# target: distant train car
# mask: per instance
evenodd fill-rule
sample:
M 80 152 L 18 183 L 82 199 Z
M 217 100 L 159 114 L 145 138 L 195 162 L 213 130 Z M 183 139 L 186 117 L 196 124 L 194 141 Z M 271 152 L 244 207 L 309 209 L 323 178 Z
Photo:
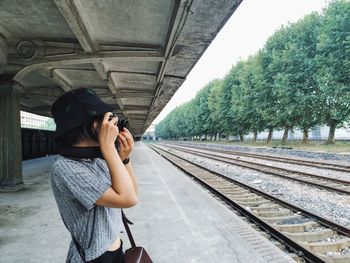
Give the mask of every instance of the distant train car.
M 54 131 L 23 128 L 21 129 L 22 145 L 22 159 L 24 160 L 36 158 L 54 154 L 56 154 L 56 147 L 54 141 Z

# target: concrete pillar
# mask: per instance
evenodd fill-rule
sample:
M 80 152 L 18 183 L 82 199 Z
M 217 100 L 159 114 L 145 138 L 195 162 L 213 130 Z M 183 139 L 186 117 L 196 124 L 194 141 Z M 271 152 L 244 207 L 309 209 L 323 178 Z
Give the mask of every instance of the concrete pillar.
M 6 41 L 6 40 L 0 33 L 0 73 L 1 75 L 4 71 L 7 64 L 8 51 L 8 47 Z
M 0 191 L 17 191 L 23 187 L 22 172 L 21 136 L 20 115 L 20 101 L 21 91 L 19 91 L 11 80 L 3 80 L 7 78 L 3 78 L 0 82 Z

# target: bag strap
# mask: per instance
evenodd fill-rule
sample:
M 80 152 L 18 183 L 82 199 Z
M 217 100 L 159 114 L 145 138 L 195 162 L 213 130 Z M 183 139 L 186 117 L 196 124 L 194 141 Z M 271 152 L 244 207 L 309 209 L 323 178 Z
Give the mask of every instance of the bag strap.
M 86 262 L 85 257 L 85 253 L 81 246 L 80 245 L 74 237 L 72 234 L 72 238 L 79 254 L 83 261 L 84 262 Z
M 130 243 L 132 247 L 136 247 L 135 241 L 134 240 L 132 234 L 128 225 L 129 224 L 133 225 L 133 224 L 125 215 L 123 209 L 121 209 L 122 215 L 122 219 L 125 229 L 127 232 L 128 237 L 130 241 Z
M 130 229 L 128 225 L 129 224 L 133 225 L 133 224 L 126 216 L 122 208 L 121 210 L 122 216 L 122 220 L 125 228 L 127 232 L 128 237 L 132 247 L 136 247 L 136 245 Z M 84 262 L 86 262 L 85 257 L 85 253 L 79 243 L 71 233 L 71 235 L 72 239 L 76 247 L 79 254 L 83 261 Z M 68 228 L 64 220 L 63 219 L 62 214 L 61 216 L 62 220 L 67 229 L 69 229 Z
M 79 243 L 73 235 L 72 233 L 71 235 L 72 239 L 76 247 L 79 254 L 83 261 L 84 262 L 86 262 L 85 257 L 85 253 L 83 249 L 82 248 Z M 67 224 L 65 222 L 60 211 L 59 211 L 61 215 L 62 220 L 68 231 L 68 229 Z

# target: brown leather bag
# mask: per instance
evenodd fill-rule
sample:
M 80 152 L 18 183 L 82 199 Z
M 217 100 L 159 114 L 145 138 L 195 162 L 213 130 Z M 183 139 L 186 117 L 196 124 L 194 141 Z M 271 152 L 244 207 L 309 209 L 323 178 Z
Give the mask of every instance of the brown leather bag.
M 132 247 L 125 251 L 125 263 L 152 263 L 152 261 L 146 251 L 143 247 Z
M 122 209 L 122 218 L 125 229 L 127 232 L 130 241 L 131 247 L 125 251 L 125 263 L 153 263 L 153 262 L 148 254 L 144 248 L 136 246 L 132 234 L 128 225 L 129 224 L 133 224 L 132 222 L 127 219 Z

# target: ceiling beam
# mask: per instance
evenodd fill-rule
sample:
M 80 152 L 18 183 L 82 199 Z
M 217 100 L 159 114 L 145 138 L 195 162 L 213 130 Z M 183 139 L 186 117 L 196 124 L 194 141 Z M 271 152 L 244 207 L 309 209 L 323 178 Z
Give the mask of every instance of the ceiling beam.
M 108 73 L 105 68 L 103 63 L 101 62 L 95 62 L 97 63 L 93 63 L 93 64 L 95 68 L 97 73 L 101 79 L 107 82 L 108 82 Z
M 34 97 L 38 96 L 45 97 L 57 97 L 61 96 L 64 92 L 62 88 L 58 86 L 56 87 L 36 87 L 28 88 L 25 93 L 26 96 L 32 96 Z M 109 93 L 103 93 L 99 92 L 99 90 L 106 91 L 104 88 L 94 88 L 100 98 L 105 99 L 109 99 L 111 98 L 111 94 Z
M 62 88 L 58 87 L 31 87 L 33 88 L 28 88 L 26 92 L 26 95 L 32 95 L 53 96 L 58 97 L 63 94 Z
M 129 71 L 111 70 L 107 72 L 110 73 L 115 73 L 130 74 L 140 75 L 151 76 L 155 77 L 157 76 L 153 73 L 145 72 Z
M 119 91 L 116 87 L 115 82 L 114 84 L 113 78 L 110 77 L 110 74 L 108 74 L 107 77 L 107 83 L 110 90 L 112 94 L 114 94 L 116 97 L 116 101 L 120 108 L 123 112 L 124 116 L 127 116 L 127 114 L 124 110 L 124 106 L 121 99 L 117 95 L 117 94 Z
M 51 108 L 51 106 L 47 105 L 48 106 L 44 105 L 46 106 L 40 106 L 30 107 L 30 109 L 34 112 L 44 112 L 42 111 L 46 112 L 50 112 Z
M 4 71 L 5 67 L 7 64 L 8 52 L 8 48 L 7 41 L 0 33 L 0 73 L 1 75 Z
M 124 105 L 124 107 L 123 111 L 148 111 L 149 107 L 148 106 L 144 106 L 130 105 Z
M 79 11 L 79 8 L 75 5 L 74 0 L 54 0 L 57 6 L 63 15 L 66 21 L 72 30 L 85 52 L 91 53 L 94 52 L 98 52 L 100 49 L 99 45 L 94 42 L 91 37 Z M 108 87 L 114 96 L 116 94 L 114 87 L 111 87 L 112 84 L 108 80 L 108 75 L 102 62 L 94 62 L 93 64 L 100 78 L 108 83 Z M 115 96 L 115 100 L 121 110 L 123 110 L 123 105 L 122 101 L 119 96 Z M 125 116 L 126 114 L 124 111 L 123 113 Z
M 148 116 L 151 111 L 163 85 L 162 84 L 163 78 L 165 74 L 167 63 L 175 46 L 175 45 L 184 25 L 192 3 L 192 1 L 190 5 L 186 0 L 185 5 L 181 6 L 181 0 L 176 0 L 175 3 L 174 11 L 171 18 L 169 30 L 167 35 L 166 44 L 164 55 L 165 59 L 160 65 L 157 75 L 157 84 L 155 90 L 155 95 L 152 101 L 148 111 Z M 183 10 L 180 15 L 180 9 Z
M 154 98 L 153 92 L 152 94 L 148 93 L 139 93 L 127 92 L 123 92 L 121 93 L 116 93 L 116 97 L 119 98 Z
M 147 91 L 119 91 L 115 93 L 115 96 L 118 98 L 153 98 L 154 96 L 154 91 Z
M 175 45 L 176 39 L 176 38 L 180 32 L 179 31 L 181 28 L 180 23 L 182 23 L 181 18 L 182 20 L 183 16 L 179 16 L 180 10 L 181 8 L 183 12 L 185 12 L 186 6 L 180 8 L 180 6 L 181 0 L 177 0 L 175 1 L 174 10 L 169 24 L 169 28 L 166 40 L 165 50 L 164 55 L 166 59 L 165 60 L 160 66 L 159 71 L 158 69 L 157 83 L 161 82 L 162 78 L 164 74 L 167 61 L 170 56 L 171 52 Z
M 52 105 L 55 100 L 56 99 L 50 96 L 38 94 L 34 94 L 26 93 L 25 96 L 31 96 L 29 97 L 28 97 L 31 101 L 32 99 L 36 101 L 43 102 L 45 104 Z
M 138 120 L 145 121 L 145 120 L 147 117 L 147 115 L 139 115 L 129 114 L 129 115 L 128 117 L 133 120 Z
M 90 53 L 98 51 L 98 45 L 92 41 L 92 40 L 85 25 L 73 0 L 54 0 L 56 5 L 62 14 L 68 24 L 81 45 L 85 51 Z
M 145 117 L 145 114 L 135 113 L 131 113 L 133 114 L 129 114 L 136 117 Z
M 21 104 L 21 110 L 31 113 L 36 114 L 38 114 L 42 116 L 52 117 L 51 114 L 50 110 L 46 111 L 36 111 L 31 108 L 33 107 L 29 107 L 25 105 Z
M 47 58 L 54 57 L 80 54 L 83 53 L 83 50 L 79 44 L 74 42 L 70 42 L 46 40 L 35 38 L 31 38 L 25 39 L 17 38 L 15 39 L 11 39 L 8 44 L 9 50 L 9 63 L 14 64 L 19 64 L 25 66 L 27 66 Z
M 98 44 L 92 40 L 90 35 L 80 14 L 79 9 L 76 5 L 73 0 L 55 0 L 55 3 L 64 17 L 66 21 L 70 27 L 85 52 L 89 53 L 98 52 L 100 49 Z M 101 62 L 94 62 L 93 64 L 95 67 L 98 74 L 102 80 L 107 80 L 107 75 Z
M 50 75 L 53 80 L 66 92 L 72 90 L 73 88 L 71 83 L 70 82 L 69 78 L 68 78 L 60 71 L 56 69 L 52 69 L 54 70 L 51 70 L 51 74 Z
M 100 47 L 91 37 L 81 15 L 81 11 L 79 10 L 79 6 L 74 3 L 74 0 L 55 0 L 55 2 L 74 34 L 84 50 L 84 51 L 88 53 L 99 52 L 101 49 L 109 52 L 114 50 L 121 51 L 126 51 L 131 49 L 136 52 L 141 52 L 139 51 L 148 52 L 156 52 L 159 48 L 152 46 L 143 46 L 131 47 L 116 45 L 105 44 Z M 122 110 L 124 115 L 127 116 L 127 114 L 124 110 L 123 112 L 124 106 L 121 98 L 128 98 L 140 96 L 145 97 L 153 96 L 152 94 L 146 93 L 125 93 L 119 92 L 114 82 L 110 79 L 109 75 L 104 66 L 103 61 L 94 61 L 93 64 L 98 74 L 102 80 L 106 81 L 111 92 L 115 97 L 116 102 L 121 110 Z
M 54 68 L 62 66 L 66 66 L 83 64 L 90 63 L 100 62 L 103 60 L 107 60 L 111 59 L 115 61 L 127 62 L 132 61 L 163 61 L 164 57 L 158 52 L 147 52 L 139 51 L 135 52 L 121 51 L 112 51 L 110 52 L 102 52 L 78 54 L 74 55 L 67 55 L 51 57 L 34 61 L 34 64 L 27 66 L 22 69 L 16 74 L 14 78 L 17 82 L 21 83 L 24 77 L 29 73 L 35 70 L 43 68 Z
M 51 105 L 45 105 L 43 106 L 39 106 L 29 107 L 32 112 L 50 112 L 51 110 Z M 114 110 L 116 111 L 112 111 L 118 114 L 119 112 L 119 114 L 122 113 L 118 110 Z
M 161 46 L 157 45 L 153 45 L 144 43 L 127 43 L 123 42 L 121 43 L 101 43 L 99 46 L 100 50 L 103 51 L 128 50 L 132 50 L 137 51 L 135 50 L 142 51 L 156 51 L 161 49 Z

